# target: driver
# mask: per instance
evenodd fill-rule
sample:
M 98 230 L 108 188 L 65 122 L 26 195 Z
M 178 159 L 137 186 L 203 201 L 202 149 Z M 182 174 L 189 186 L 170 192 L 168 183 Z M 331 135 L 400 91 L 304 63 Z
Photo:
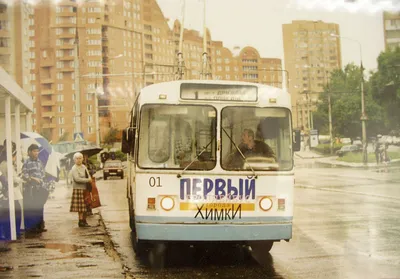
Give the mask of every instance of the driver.
M 242 140 L 238 147 L 242 153 L 246 158 L 253 157 L 265 157 L 272 158 L 276 161 L 276 157 L 270 146 L 263 142 L 254 139 L 254 132 L 250 129 L 244 129 L 242 133 L 241 140 Z M 228 165 L 233 168 L 240 168 L 243 164 L 243 158 L 238 149 L 232 157 L 230 162 Z

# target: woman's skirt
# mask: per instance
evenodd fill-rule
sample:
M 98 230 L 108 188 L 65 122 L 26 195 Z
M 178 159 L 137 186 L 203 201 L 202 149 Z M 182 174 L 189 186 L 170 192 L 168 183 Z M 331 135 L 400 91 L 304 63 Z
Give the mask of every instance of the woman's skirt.
M 84 200 L 84 191 L 86 190 L 80 189 L 73 189 L 73 191 L 71 201 L 70 212 L 87 212 L 87 207 Z

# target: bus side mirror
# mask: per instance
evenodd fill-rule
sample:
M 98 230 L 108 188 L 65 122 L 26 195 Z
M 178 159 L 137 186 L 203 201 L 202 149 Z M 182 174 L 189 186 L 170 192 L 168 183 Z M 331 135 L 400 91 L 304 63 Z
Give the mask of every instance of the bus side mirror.
M 121 151 L 126 154 L 130 153 L 134 150 L 135 138 L 135 128 L 131 127 L 129 127 L 122 131 L 122 142 Z
M 301 131 L 299 130 L 293 130 L 293 139 L 292 148 L 293 152 L 296 152 L 301 150 Z

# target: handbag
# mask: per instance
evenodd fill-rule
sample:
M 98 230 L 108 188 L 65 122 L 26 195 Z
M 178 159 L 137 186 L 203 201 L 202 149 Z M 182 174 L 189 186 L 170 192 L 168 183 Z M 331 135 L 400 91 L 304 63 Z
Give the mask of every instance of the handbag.
M 90 206 L 90 208 L 92 204 L 92 200 L 91 193 L 88 191 L 86 190 L 85 189 L 83 194 L 84 196 L 84 202 L 86 206 Z
M 86 184 L 86 189 L 88 192 L 92 192 L 92 181 L 88 182 Z M 87 168 L 85 168 L 85 176 L 86 178 L 90 178 L 91 177 L 88 172 Z
M 101 205 L 99 194 L 96 184 L 96 181 L 94 180 L 92 180 L 92 184 L 91 201 L 91 207 L 94 208 L 100 207 Z

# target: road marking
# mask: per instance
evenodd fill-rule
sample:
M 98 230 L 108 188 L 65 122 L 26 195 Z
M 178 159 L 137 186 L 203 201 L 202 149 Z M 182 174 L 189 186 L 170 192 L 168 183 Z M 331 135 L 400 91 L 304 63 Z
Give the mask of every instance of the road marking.
M 387 196 L 381 195 L 373 194 L 362 192 L 351 191 L 334 189 L 328 188 L 320 188 L 315 186 L 309 185 L 295 185 L 296 188 L 301 188 L 317 190 L 334 192 L 343 193 L 360 195 L 372 197 L 376 197 L 380 198 L 389 199 L 397 201 L 400 201 L 400 198 L 396 197 Z

